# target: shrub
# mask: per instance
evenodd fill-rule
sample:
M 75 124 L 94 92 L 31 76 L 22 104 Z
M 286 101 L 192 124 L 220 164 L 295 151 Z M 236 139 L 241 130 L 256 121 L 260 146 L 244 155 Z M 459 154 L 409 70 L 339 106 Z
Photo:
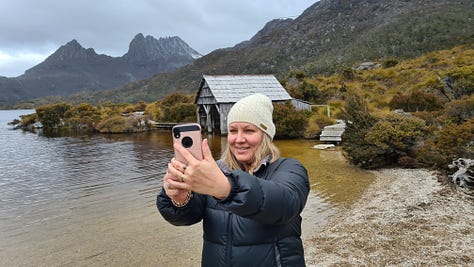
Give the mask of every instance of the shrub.
M 278 104 L 274 105 L 273 119 L 275 124 L 276 130 L 276 136 L 280 138 L 292 138 L 303 137 L 306 127 L 308 123 L 308 117 L 305 111 L 297 111 L 290 101 L 288 101 L 283 104 Z
M 354 70 L 351 68 L 345 68 L 343 69 L 341 74 L 343 79 L 350 81 L 354 80 L 355 76 Z
M 289 93 L 295 98 L 314 103 L 318 103 L 327 98 L 325 94 L 320 91 L 315 83 L 304 80 L 304 81 L 299 83 L 295 88 L 291 88 L 289 89 Z
M 474 118 L 471 119 L 459 125 L 452 124 L 446 125 L 443 129 L 439 131 L 438 136 L 436 140 L 436 147 L 451 160 L 459 158 L 474 158 Z
M 360 97 L 354 94 L 348 94 L 345 95 L 346 104 L 341 114 L 343 118 L 347 121 L 345 130 L 342 136 L 344 154 L 349 161 L 349 162 L 362 168 L 369 169 L 377 168 L 383 166 L 383 161 L 379 155 L 383 155 L 383 150 L 365 140 L 365 136 L 375 122 L 377 121 L 369 112 L 366 105 Z
M 164 107 L 170 107 L 180 103 L 192 103 L 193 101 L 193 99 L 189 96 L 185 94 L 181 93 L 174 93 L 167 96 L 160 101 L 160 105 Z
M 162 120 L 168 122 L 195 122 L 196 120 L 196 108 L 195 104 L 189 103 L 178 103 L 174 105 L 169 107 L 165 107 L 164 110 Z
M 453 89 L 456 100 L 464 96 L 468 96 L 474 94 L 474 66 L 464 66 L 466 67 L 454 68 L 448 73 L 448 77 L 444 80 L 449 86 L 449 87 Z
M 150 104 L 146 107 L 145 112 L 147 115 L 149 119 L 157 121 L 160 120 L 161 116 L 161 111 L 159 107 L 157 102 Z
M 88 103 L 82 103 L 78 105 L 69 109 L 64 115 L 65 121 L 67 125 L 77 130 L 85 130 L 90 131 L 94 130 L 95 124 L 99 122 L 101 118 L 99 110 L 95 107 Z
M 384 61 L 382 65 L 384 69 L 385 68 L 390 68 L 395 66 L 400 62 L 396 59 L 388 59 Z
M 352 95 L 347 98 L 346 108 L 344 112 L 347 122 L 345 131 L 343 135 L 344 142 L 343 147 L 345 154 L 351 163 L 366 169 L 373 169 L 400 163 L 406 166 L 412 166 L 415 161 L 405 157 L 411 157 L 414 147 L 422 140 L 425 135 L 427 128 L 423 120 L 413 116 L 408 116 L 394 113 L 390 113 L 378 119 L 374 117 L 369 113 L 365 104 L 358 96 Z
M 436 132 L 419 147 L 415 150 L 416 159 L 426 165 L 447 170 L 450 163 L 457 158 L 474 158 L 474 118 L 473 118 L 459 125 L 453 124 L 449 124 L 445 126 L 440 130 Z
M 147 105 L 144 101 L 139 101 L 134 107 L 134 111 L 144 111 L 146 109 Z
M 424 121 L 414 116 L 406 116 L 394 113 L 391 113 L 374 124 L 366 136 L 366 140 L 370 143 L 372 143 L 390 153 L 394 153 L 400 156 L 410 154 L 411 150 L 418 142 L 422 140 L 425 135 L 427 128 Z
M 33 114 L 22 115 L 21 117 L 21 121 L 22 125 L 27 125 L 34 124 L 37 120 L 38 119 L 37 114 L 33 113 Z
M 60 124 L 63 118 L 65 113 L 73 107 L 69 104 L 65 103 L 58 103 L 60 104 L 47 105 L 41 106 L 37 108 L 36 109 L 36 113 L 43 126 L 46 130 L 50 129 L 54 129 L 58 127 Z
M 329 125 L 334 123 L 334 120 L 330 119 L 324 111 L 324 114 L 318 113 L 313 111 L 313 113 L 309 119 L 308 122 L 304 135 L 304 137 L 310 139 L 315 138 L 320 135 L 321 132 L 324 127 L 324 126 Z
M 429 111 L 433 111 L 442 109 L 443 107 L 442 101 L 433 94 L 424 92 L 420 90 L 416 90 L 408 94 L 398 94 L 393 96 L 391 102 L 390 100 L 389 107 L 392 109 L 402 109 L 408 112 Z
M 418 162 L 427 167 L 438 168 L 442 168 L 440 169 L 446 168 L 446 162 L 449 161 L 446 156 L 442 154 L 435 144 L 433 138 L 428 138 L 430 139 L 424 140 L 423 144 L 416 148 L 414 150 L 415 157 Z
M 465 96 L 458 100 L 453 101 L 448 103 L 442 113 L 439 119 L 446 123 L 450 123 L 461 124 L 465 122 L 474 116 L 474 94 L 470 96 Z
M 9 125 L 16 125 L 20 123 L 21 121 L 20 120 L 15 118 L 13 121 L 6 123 Z
M 125 118 L 119 115 L 115 115 L 111 117 L 100 122 L 96 127 L 97 130 L 102 133 L 120 133 L 127 132 L 131 130 L 130 125 L 127 125 Z
M 398 159 L 398 165 L 404 168 L 415 168 L 417 166 L 417 162 L 415 158 L 408 156 L 403 156 Z

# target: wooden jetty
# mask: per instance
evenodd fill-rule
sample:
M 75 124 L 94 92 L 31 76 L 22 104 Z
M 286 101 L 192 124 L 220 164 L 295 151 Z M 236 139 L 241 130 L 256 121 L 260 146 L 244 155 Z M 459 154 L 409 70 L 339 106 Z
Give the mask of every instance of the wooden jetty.
M 149 120 L 150 121 L 148 121 L 152 128 L 157 129 L 171 130 L 173 126 L 174 126 L 180 123 L 169 123 L 157 122 Z

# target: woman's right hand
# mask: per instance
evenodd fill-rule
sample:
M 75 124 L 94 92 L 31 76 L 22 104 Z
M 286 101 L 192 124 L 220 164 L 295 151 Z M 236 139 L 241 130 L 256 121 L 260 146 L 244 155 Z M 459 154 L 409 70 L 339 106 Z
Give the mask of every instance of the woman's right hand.
M 183 174 L 183 183 L 178 182 L 176 186 L 183 189 L 188 189 L 194 192 L 213 196 L 220 199 L 224 199 L 229 195 L 231 188 L 230 182 L 220 169 L 217 164 L 212 155 L 207 139 L 202 140 L 202 147 L 203 159 L 201 160 L 196 159 L 190 152 L 178 144 L 175 144 L 174 148 L 180 152 L 186 160 L 188 164 Z M 180 168 L 179 164 L 174 166 Z M 178 181 L 179 179 L 179 173 L 178 175 Z

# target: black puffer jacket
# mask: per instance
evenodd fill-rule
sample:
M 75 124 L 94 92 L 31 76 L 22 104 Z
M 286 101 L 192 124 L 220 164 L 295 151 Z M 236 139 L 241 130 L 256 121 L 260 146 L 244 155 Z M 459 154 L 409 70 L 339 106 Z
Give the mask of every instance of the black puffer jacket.
M 179 208 L 174 207 L 163 189 L 157 197 L 157 206 L 164 219 L 175 225 L 190 225 L 203 220 L 203 239 L 202 266 L 298 266 L 305 266 L 303 245 L 301 239 L 301 213 L 305 205 L 309 191 L 309 183 L 306 169 L 297 161 L 293 159 L 281 158 L 275 162 L 261 166 L 254 176 L 242 171 L 225 172 L 232 186 L 231 193 L 227 199 L 220 201 L 212 197 L 195 193 L 192 199 L 185 207 Z

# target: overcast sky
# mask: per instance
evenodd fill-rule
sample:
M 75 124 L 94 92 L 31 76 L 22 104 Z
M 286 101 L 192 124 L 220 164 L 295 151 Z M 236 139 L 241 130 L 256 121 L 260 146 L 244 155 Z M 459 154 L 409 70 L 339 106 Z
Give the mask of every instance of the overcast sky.
M 2 0 L 0 4 L 0 76 L 15 77 L 21 75 L 26 70 L 38 64 L 64 44 L 75 38 L 85 48 L 92 48 L 99 54 L 104 54 L 116 57 L 126 53 L 130 42 L 136 34 L 150 35 L 156 38 L 172 36 L 178 36 L 200 53 L 204 55 L 218 48 L 231 47 L 238 43 L 249 39 L 259 31 L 268 21 L 278 18 L 295 18 L 318 0 Z

